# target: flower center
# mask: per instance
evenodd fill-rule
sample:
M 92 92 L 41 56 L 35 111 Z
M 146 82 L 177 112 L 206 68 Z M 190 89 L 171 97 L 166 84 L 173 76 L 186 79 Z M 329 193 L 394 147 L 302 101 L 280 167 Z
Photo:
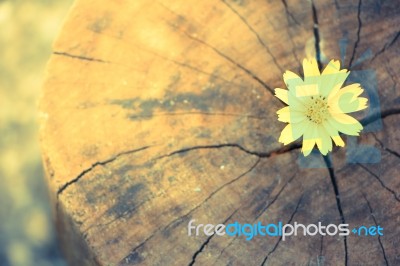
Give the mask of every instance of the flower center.
M 312 96 L 306 111 L 306 116 L 308 120 L 316 124 L 322 124 L 330 116 L 329 111 L 329 107 L 327 101 L 325 97 L 321 96 L 314 97 Z

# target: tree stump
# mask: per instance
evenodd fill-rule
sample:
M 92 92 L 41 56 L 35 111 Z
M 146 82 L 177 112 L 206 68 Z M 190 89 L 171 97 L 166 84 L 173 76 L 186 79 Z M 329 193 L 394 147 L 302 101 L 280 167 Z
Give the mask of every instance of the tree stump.
M 295 0 L 265 1 L 232 0 L 228 1 L 143 1 L 99 1 L 77 0 L 70 13 L 60 34 L 55 43 L 40 104 L 43 157 L 62 247 L 71 265 L 375 265 L 400 265 L 400 200 L 399 196 L 400 130 L 399 53 L 400 7 L 396 1 L 299 1 Z M 376 76 L 381 111 L 371 108 L 360 116 L 365 126 L 382 121 L 379 131 L 367 130 L 356 140 L 348 138 L 346 147 L 336 150 L 327 158 L 316 155 L 302 159 L 298 143 L 284 148 L 277 140 L 284 124 L 277 121 L 276 111 L 284 105 L 273 96 L 273 88 L 284 87 L 282 75 L 286 69 L 300 73 L 302 58 L 316 56 L 324 65 L 328 59 L 340 59 L 342 38 L 348 40 L 343 66 L 353 71 L 372 68 Z M 244 236 L 235 237 L 212 235 L 188 236 L 188 222 L 194 219 L 196 224 L 257 223 L 275 223 L 332 224 L 349 223 L 349 228 L 379 225 L 384 228 L 384 236 L 292 236 L 283 241 L 281 237 L 257 236 L 248 242 Z M 358 161 L 348 162 L 351 141 L 374 148 L 381 155 L 380 162 L 369 164 Z M 362 78 L 362 87 L 374 81 Z M 362 55 L 369 48 L 372 52 L 370 58 Z

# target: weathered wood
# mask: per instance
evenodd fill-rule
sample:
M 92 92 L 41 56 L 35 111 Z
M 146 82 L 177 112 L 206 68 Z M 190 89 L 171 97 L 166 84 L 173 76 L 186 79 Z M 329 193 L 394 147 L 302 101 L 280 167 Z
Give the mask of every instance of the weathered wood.
M 399 133 L 400 113 L 398 28 L 400 7 L 396 1 L 217 1 L 99 1 L 77 0 L 55 44 L 40 105 L 42 129 L 41 134 L 44 162 L 54 203 L 61 242 L 71 265 L 183 265 L 187 264 L 214 265 L 398 265 L 400 237 L 399 161 L 400 145 Z M 333 168 L 303 168 L 299 162 L 300 152 L 295 145 L 285 149 L 276 141 L 284 125 L 277 121 L 275 112 L 283 105 L 270 93 L 274 87 L 283 87 L 282 74 L 285 69 L 299 71 L 303 57 L 340 58 L 339 39 L 348 38 L 345 65 L 353 65 L 355 69 L 373 69 L 376 73 L 384 127 L 376 133 L 364 133 L 359 142 L 376 147 L 383 155 L 379 164 L 346 164 L 346 149 L 335 150 L 332 155 Z M 198 223 L 262 222 L 349 223 L 350 227 L 376 224 L 384 227 L 385 235 L 380 237 L 323 237 L 297 236 L 283 241 L 278 237 L 256 237 L 248 242 L 242 237 L 188 236 L 187 225 L 192 218 Z M 368 47 L 373 51 L 373 57 L 356 66 L 357 60 Z M 367 112 L 361 115 L 365 124 L 372 124 L 376 117 Z M 321 156 L 308 161 L 323 166 L 325 162 Z

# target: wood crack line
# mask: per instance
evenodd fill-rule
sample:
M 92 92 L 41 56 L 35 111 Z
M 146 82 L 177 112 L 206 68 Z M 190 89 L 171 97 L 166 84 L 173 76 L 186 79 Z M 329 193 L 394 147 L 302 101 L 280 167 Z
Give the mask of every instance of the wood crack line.
M 332 163 L 329 156 L 323 156 L 324 161 L 329 172 L 330 177 L 335 196 L 337 208 L 339 212 L 342 224 L 346 224 L 346 223 L 341 203 L 339 187 L 337 181 L 334 171 L 335 170 L 331 167 Z M 345 260 L 345 261 L 344 265 L 348 266 L 348 252 L 347 241 L 347 237 L 345 234 L 344 239 Z
M 247 27 L 256 37 L 258 41 L 265 49 L 269 55 L 272 59 L 275 65 L 280 71 L 280 72 L 284 72 L 284 71 L 280 65 L 279 65 L 277 60 L 275 56 L 272 53 L 270 49 L 266 43 L 263 40 L 259 34 L 248 22 L 241 14 L 240 15 L 236 9 L 235 9 L 229 4 L 224 0 L 221 1 L 236 15 L 240 18 L 240 19 Z
M 263 213 L 264 213 L 274 204 L 281 194 L 288 184 L 292 182 L 296 175 L 293 175 L 283 186 L 274 197 L 263 209 L 252 221 L 253 224 Z M 238 238 L 237 234 L 220 252 L 220 253 L 216 259 L 215 258 L 214 265 L 215 265 L 221 256 L 225 251 L 227 249 L 233 244 L 236 239 L 238 239 Z
M 270 255 L 272 255 L 278 247 L 281 241 L 282 241 L 282 237 L 281 236 L 273 248 L 266 256 L 263 260 L 261 264 L 259 265 L 263 266 L 266 265 L 268 259 Z M 290 224 L 292 221 L 294 217 L 297 212 L 302 201 L 304 195 L 302 195 L 298 201 L 298 202 L 295 209 L 291 215 L 291 216 L 287 224 Z
M 320 40 L 319 25 L 318 21 L 317 10 L 315 6 L 314 1 L 312 0 L 311 3 L 312 12 L 313 20 L 313 29 L 315 44 L 316 59 L 318 66 L 319 69 L 322 69 L 321 57 Z
M 371 134 L 372 134 L 374 138 L 378 143 L 381 147 L 383 149 L 395 156 L 399 158 L 400 158 L 400 154 L 396 151 L 389 148 L 385 146 L 382 142 L 375 134 L 375 133 L 372 132 Z
M 237 148 L 246 153 L 250 155 L 254 155 L 260 158 L 267 158 L 274 154 L 282 154 L 300 148 L 300 144 L 296 143 L 268 152 L 261 152 L 253 151 L 249 150 L 238 144 L 232 143 L 227 143 L 225 144 L 206 145 L 200 146 L 194 146 L 180 149 L 167 154 L 156 157 L 151 160 L 154 161 L 173 156 L 177 154 L 183 153 L 195 150 L 204 149 L 215 149 L 229 147 Z M 77 182 L 88 173 L 98 166 L 103 166 L 114 161 L 120 157 L 124 155 L 132 154 L 152 147 L 153 146 L 146 146 L 141 148 L 133 150 L 122 152 L 106 160 L 97 162 L 93 164 L 88 168 L 81 172 L 78 176 L 71 180 L 66 183 L 58 189 L 57 194 L 57 198 L 61 194 L 71 185 Z
M 392 194 L 397 201 L 400 202 L 400 199 L 395 191 L 388 187 L 386 185 L 380 178 L 379 176 L 374 173 L 366 167 L 364 165 L 357 163 L 361 168 L 372 176 L 375 177 L 382 187 L 383 188 Z
M 183 215 L 179 217 L 178 217 L 170 222 L 165 226 L 162 228 L 160 228 L 155 231 L 142 242 L 137 246 L 133 249 L 131 250 L 130 254 L 134 253 L 135 252 L 140 248 L 146 244 L 146 242 L 153 238 L 158 232 L 163 231 L 164 231 L 172 225 L 186 217 L 187 217 L 191 214 L 211 198 L 217 193 L 225 187 L 230 185 L 254 170 L 260 161 L 259 157 L 258 160 L 246 171 L 230 181 L 224 184 L 214 191 L 206 198 L 200 203 Z M 207 245 L 213 235 L 212 235 L 204 242 L 200 248 L 192 257 L 192 261 L 194 264 L 194 261 L 198 254 L 204 249 L 205 245 Z M 224 222 L 225 223 L 240 209 L 242 205 L 240 205 L 240 207 L 235 210 Z M 191 264 L 189 263 L 189 265 L 193 265 Z
M 58 189 L 57 193 L 57 197 L 71 185 L 77 182 L 85 175 L 91 171 L 96 167 L 100 165 L 103 166 L 114 161 L 120 157 L 124 155 L 132 154 L 138 152 L 145 150 L 153 146 L 145 146 L 140 148 L 126 151 L 119 153 L 112 157 L 106 160 L 96 162 L 93 164 L 88 168 L 81 172 L 78 176 L 71 180 L 66 183 Z
M 300 24 L 290 11 L 287 3 L 286 0 L 281 0 L 281 1 L 284 6 L 286 14 L 286 16 L 291 18 L 295 23 L 296 24 L 299 26 L 301 26 Z M 288 22 L 289 24 L 289 19 Z
M 379 55 L 383 53 L 389 48 L 399 39 L 400 35 L 400 31 L 398 31 L 392 39 L 393 40 L 391 40 L 385 44 L 383 48 L 375 54 L 371 60 L 371 62 L 375 60 Z
M 290 145 L 279 148 L 269 152 L 262 152 L 252 151 L 238 144 L 233 143 L 210 145 L 196 146 L 185 148 L 171 152 L 171 153 L 154 158 L 153 160 L 157 160 L 177 154 L 199 149 L 210 149 L 228 147 L 234 147 L 239 149 L 248 154 L 257 156 L 260 158 L 267 158 L 274 154 L 281 154 L 286 153 L 292 151 L 301 147 L 301 142 L 295 142 Z M 66 183 L 58 189 L 57 193 L 57 197 L 65 191 L 70 185 L 75 183 L 79 181 L 85 175 L 96 167 L 100 165 L 105 165 L 114 161 L 121 156 L 131 154 L 132 154 L 149 148 L 153 146 L 145 146 L 140 148 L 119 153 L 116 155 L 106 160 L 93 163 L 90 167 L 82 171 L 78 176 L 71 180 Z M 381 113 L 376 113 L 369 116 L 362 120 L 361 122 L 364 126 L 375 121 L 380 118 L 385 118 L 391 115 L 400 114 L 400 108 L 395 108 L 384 111 Z
M 254 155 L 260 158 L 267 158 L 271 156 L 273 154 L 280 154 L 292 151 L 292 150 L 300 148 L 299 144 L 297 143 L 281 148 L 276 149 L 270 152 L 260 152 L 248 150 L 248 149 L 238 144 L 234 143 L 226 143 L 228 144 L 206 145 L 200 146 L 196 146 L 185 148 L 171 152 L 171 153 L 154 158 L 153 160 L 158 160 L 166 157 L 170 157 L 174 155 L 200 149 L 212 149 L 228 147 L 238 148 L 240 150 L 250 155 Z
M 364 126 L 365 126 L 376 121 L 377 120 L 387 118 L 387 117 L 395 115 L 400 114 L 400 109 L 398 106 L 397 108 L 393 108 L 385 110 L 381 112 L 375 112 L 361 120 L 360 123 Z
M 208 43 L 191 35 L 174 25 L 169 23 L 170 27 L 177 31 L 181 33 L 188 38 L 205 46 L 212 50 L 221 57 L 230 63 L 234 65 L 243 71 L 252 78 L 273 95 L 274 95 L 274 93 L 273 89 L 269 86 L 250 70 L 240 64 L 234 60 L 230 57 L 223 53 L 215 47 Z M 179 18 L 183 17 L 182 15 L 175 12 L 171 10 L 167 7 L 161 4 L 161 6 L 176 16 L 181 17 Z
M 203 243 L 197 251 L 193 254 L 191 262 L 187 265 L 189 266 L 193 266 L 195 262 L 197 257 L 204 249 L 208 244 L 215 234 L 215 233 L 213 234 L 207 238 L 205 242 L 203 242 Z M 222 223 L 223 224 L 227 223 L 240 208 L 241 206 L 238 208 L 227 217 Z
M 100 59 L 93 58 L 91 57 L 81 56 L 70 54 L 65 52 L 61 52 L 55 51 L 53 53 L 54 55 L 58 55 L 72 58 L 85 61 L 89 61 L 103 63 L 111 63 L 111 62 Z
M 286 18 L 288 25 L 287 33 L 292 46 L 292 52 L 296 61 L 299 63 L 299 66 L 303 65 L 301 63 L 301 62 L 298 57 L 296 51 L 296 46 L 293 39 L 294 39 L 292 35 L 291 30 L 293 28 L 291 25 L 289 17 L 300 27 L 301 26 L 299 22 L 295 19 L 293 15 L 289 10 L 288 4 L 287 4 L 286 0 L 281 0 L 286 12 Z
M 360 17 L 361 13 L 362 0 L 359 0 L 357 12 L 357 16 L 358 24 L 357 34 L 356 41 L 355 41 L 353 50 L 351 58 L 349 62 L 349 70 L 352 66 L 352 65 L 356 52 L 360 39 L 360 34 L 362 26 L 361 15 Z
M 242 118 L 246 118 L 260 120 L 267 120 L 268 118 L 269 117 L 258 116 L 249 114 L 229 113 L 223 113 L 213 112 L 215 113 L 207 112 L 192 111 L 188 112 L 176 112 L 158 113 L 154 113 L 150 115 L 131 115 L 128 117 L 133 118 L 149 118 L 153 117 L 170 116 L 175 116 L 194 115 L 215 116 L 237 117 Z
M 273 95 L 274 95 L 274 93 L 273 89 L 254 73 L 250 70 L 234 60 L 230 57 L 219 50 L 213 46 L 204 41 L 193 36 L 184 31 L 181 30 L 175 26 L 170 24 L 171 27 L 185 35 L 188 38 L 205 46 L 211 49 L 212 50 L 221 57 L 243 71 L 253 79 L 256 81 L 263 87 Z
M 186 217 L 198 209 L 198 208 L 209 200 L 216 194 L 221 190 L 226 187 L 237 181 L 252 171 L 257 166 L 260 161 L 260 158 L 258 158 L 254 165 L 252 165 L 250 169 L 240 175 L 229 181 L 225 183 L 212 192 L 199 204 L 192 209 L 187 213 L 179 218 L 174 220 L 167 225 L 164 229 L 168 227 L 176 222 L 180 219 Z M 106 226 L 114 222 L 120 218 L 125 216 L 124 214 L 114 218 L 114 219 L 104 224 L 96 225 L 96 227 L 99 226 Z M 136 206 L 128 211 L 128 213 L 133 211 L 148 201 L 153 199 L 159 196 L 159 195 L 156 196 L 148 199 L 141 203 L 140 205 Z M 85 231 L 87 231 L 91 228 L 89 228 Z
M 363 193 L 362 193 L 365 200 L 369 209 L 371 216 L 376 226 L 378 226 L 378 224 L 377 222 L 370 203 L 367 198 L 365 194 Z M 385 250 L 382 243 L 380 235 L 378 233 L 378 241 L 382 251 L 383 257 L 387 266 L 389 266 L 389 265 L 386 254 Z

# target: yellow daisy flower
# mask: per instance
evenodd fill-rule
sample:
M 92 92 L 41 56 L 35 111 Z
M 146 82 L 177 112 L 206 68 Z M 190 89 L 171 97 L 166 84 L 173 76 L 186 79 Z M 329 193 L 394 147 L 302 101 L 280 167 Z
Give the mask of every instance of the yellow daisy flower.
M 347 113 L 355 112 L 367 108 L 367 99 L 362 97 L 357 97 L 364 91 L 358 83 L 341 88 L 350 72 L 345 69 L 340 70 L 340 61 L 331 60 L 324 70 L 320 73 L 316 59 L 303 59 L 304 80 L 291 71 L 287 71 L 282 75 L 288 89 L 275 88 L 275 96 L 288 105 L 277 111 L 278 116 L 278 120 L 289 124 L 281 132 L 279 141 L 285 145 L 294 141 L 303 136 L 303 140 L 302 151 L 305 156 L 309 155 L 316 144 L 321 153 L 325 155 L 332 150 L 332 139 L 337 146 L 343 147 L 345 145 L 339 134 L 339 132 L 349 135 L 358 136 L 363 127 L 359 122 Z

